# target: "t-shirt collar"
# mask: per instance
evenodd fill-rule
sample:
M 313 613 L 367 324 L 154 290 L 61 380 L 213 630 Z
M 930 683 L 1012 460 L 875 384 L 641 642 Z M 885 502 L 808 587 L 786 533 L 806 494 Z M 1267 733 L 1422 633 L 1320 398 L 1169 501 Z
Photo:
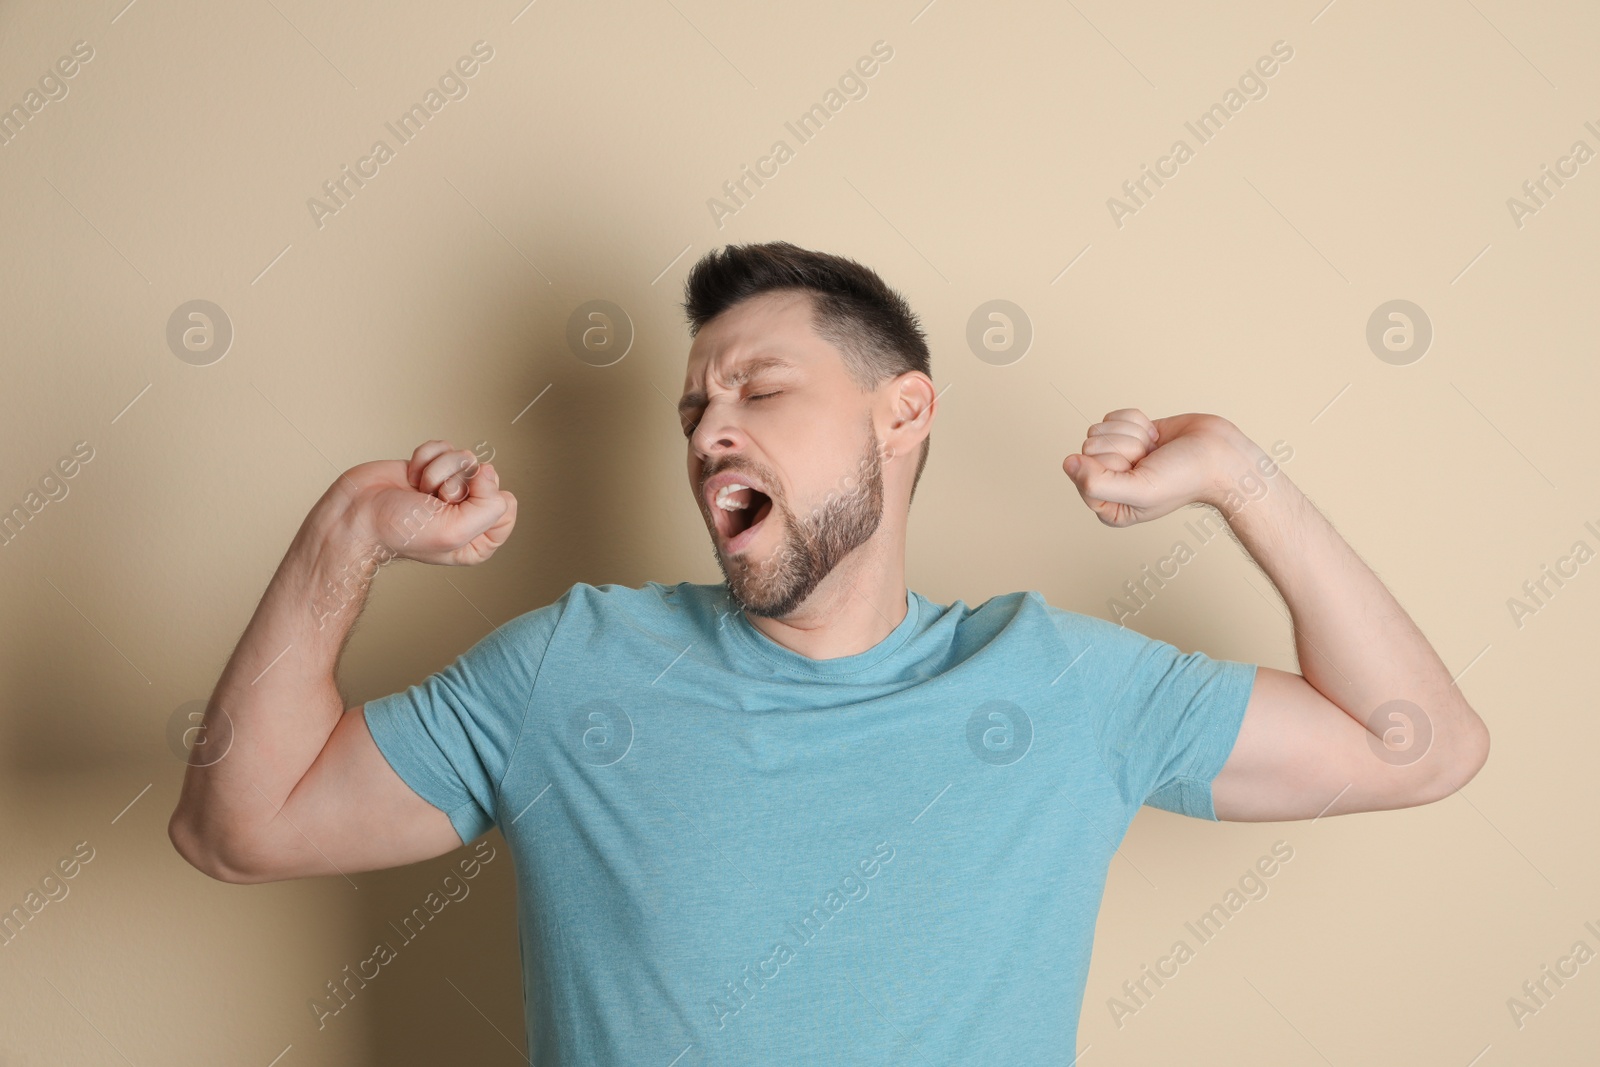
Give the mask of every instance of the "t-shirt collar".
M 850 676 L 871 668 L 895 654 L 916 629 L 920 613 L 920 596 L 908 588 L 906 613 L 900 623 L 874 646 L 857 654 L 826 659 L 815 659 L 782 646 L 752 625 L 742 610 L 735 608 L 727 628 L 734 636 L 732 640 L 788 673 L 809 678 Z

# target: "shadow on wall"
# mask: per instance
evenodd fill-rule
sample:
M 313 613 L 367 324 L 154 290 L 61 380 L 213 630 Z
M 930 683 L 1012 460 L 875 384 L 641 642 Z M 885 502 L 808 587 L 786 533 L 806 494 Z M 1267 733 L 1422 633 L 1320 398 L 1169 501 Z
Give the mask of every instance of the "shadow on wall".
M 411 564 L 406 587 L 380 588 L 364 623 L 359 657 L 347 656 L 352 690 L 368 698 L 396 691 L 447 665 L 491 628 L 553 601 L 576 582 L 638 584 L 648 579 L 674 582 L 680 575 L 647 572 L 647 560 L 661 555 L 662 500 L 689 499 L 683 469 L 683 445 L 675 413 L 651 383 L 677 390 L 687 343 L 675 321 L 659 345 L 639 344 L 626 362 L 607 368 L 587 366 L 560 350 L 553 391 L 543 399 L 531 445 L 527 433 L 505 437 L 493 461 L 519 502 L 518 528 L 490 563 L 494 576 Z M 509 1062 L 514 1048 L 526 1056 L 515 870 L 509 847 L 498 829 L 449 855 L 399 871 L 363 875 L 363 959 L 349 962 L 379 976 L 356 993 L 347 1009 L 324 1020 L 329 1029 L 363 1015 L 373 1063 Z M 463 621 L 448 638 L 415 621 L 442 613 Z M 317 977 L 324 1009 L 337 1006 L 324 983 L 342 974 Z M 314 1026 L 318 1011 L 307 1004 L 307 1022 Z M 528 397 L 544 388 L 534 381 Z M 664 470 L 673 482 L 659 485 Z
M 117 655 L 109 648 L 85 650 L 81 621 L 66 605 L 21 631 L 7 652 L 14 666 L 12 700 L 6 761 L 13 782 L 34 779 L 58 789 L 86 774 L 114 782 L 119 805 L 150 784 L 134 811 L 112 828 L 124 840 L 116 850 L 105 847 L 62 911 L 79 920 L 29 932 L 40 949 L 64 948 L 60 961 L 75 983 L 94 985 L 92 959 L 152 959 L 134 925 L 115 920 L 129 904 L 96 903 L 133 885 L 129 865 L 151 886 L 137 894 L 167 916 L 160 924 L 196 970 L 150 986 L 145 1025 L 178 1061 L 202 1052 L 199 1030 L 183 1021 L 195 996 L 219 1005 L 212 1024 L 272 1056 L 291 1042 L 299 1064 L 510 1062 L 525 1040 L 515 878 L 511 852 L 498 830 L 446 856 L 394 870 L 352 874 L 358 894 L 340 877 L 238 887 L 212 881 L 183 863 L 166 839 L 166 822 L 181 786 L 185 764 L 170 743 L 174 714 L 189 700 L 204 699 L 265 588 L 262 584 L 229 608 L 234 627 L 177 656 L 201 687 L 175 700 L 172 684 L 122 684 L 131 706 L 112 708 L 102 680 L 69 670 L 71 655 Z M 408 562 L 383 567 L 340 667 L 341 688 L 351 705 L 420 683 L 497 626 L 555 599 L 575 582 L 674 580 L 681 576 L 643 573 L 662 552 L 660 500 L 683 496 L 682 443 L 670 405 L 650 385 L 676 389 L 686 345 L 676 332 L 655 346 L 665 364 L 646 364 L 642 343 L 633 363 L 599 369 L 574 360 L 560 343 L 564 320 L 536 325 L 538 357 L 516 354 L 515 387 L 531 397 L 554 379 L 552 393 L 517 423 L 494 432 L 496 469 L 519 500 L 519 523 L 507 545 L 481 568 L 439 568 Z M 97 722 L 109 716 L 139 716 L 138 743 L 120 752 L 93 743 Z M 239 541 L 230 568 L 266 575 L 286 545 Z M 97 807 L 39 832 L 67 847 L 84 835 L 75 824 L 99 815 Z M 444 409 L 499 410 L 505 397 L 454 399 Z M 41 1000 L 42 1019 L 77 1026 L 65 1004 Z M 100 560 L 98 569 L 149 566 L 129 549 L 129 558 Z M 676 481 L 662 492 L 663 469 Z M 235 1009 L 252 1004 L 249 1023 Z

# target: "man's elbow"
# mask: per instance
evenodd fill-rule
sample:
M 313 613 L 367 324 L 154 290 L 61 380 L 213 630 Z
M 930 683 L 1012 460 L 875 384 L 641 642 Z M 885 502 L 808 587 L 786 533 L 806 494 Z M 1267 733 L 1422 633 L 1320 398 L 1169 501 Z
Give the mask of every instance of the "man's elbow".
M 215 839 L 217 835 L 202 833 L 180 809 L 169 818 L 168 831 L 169 839 L 180 856 L 199 871 L 216 880 L 233 884 L 253 884 L 273 880 L 260 866 L 248 862 L 237 848 L 228 848 L 225 843 Z
M 1486 724 L 1469 708 L 1469 725 L 1465 727 L 1462 741 L 1454 747 L 1455 755 L 1447 761 L 1442 761 L 1424 787 L 1420 803 L 1431 803 L 1451 797 L 1475 777 L 1487 762 L 1490 750 L 1490 736 Z

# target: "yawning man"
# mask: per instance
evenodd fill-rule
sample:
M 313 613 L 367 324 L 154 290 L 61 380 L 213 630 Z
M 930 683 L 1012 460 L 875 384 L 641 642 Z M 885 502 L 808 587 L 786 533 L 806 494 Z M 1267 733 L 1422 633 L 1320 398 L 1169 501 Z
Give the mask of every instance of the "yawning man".
M 573 584 L 559 599 L 503 623 L 442 670 L 397 693 L 347 709 L 334 679 L 339 656 L 378 565 L 396 556 L 444 566 L 481 564 L 512 534 L 518 506 L 489 463 L 435 439 L 404 460 L 363 462 L 336 479 L 302 524 L 209 699 L 204 730 L 231 739 L 222 759 L 191 760 L 169 835 L 186 860 L 213 878 L 244 884 L 373 870 L 435 858 L 498 828 L 515 865 L 529 1057 L 536 1064 L 1040 1064 L 1072 1061 L 1095 924 L 1111 859 L 1142 804 L 1206 820 L 1283 821 L 1420 805 L 1450 796 L 1485 764 L 1489 734 L 1426 639 L 1380 581 L 1259 446 L 1226 418 L 1204 413 L 1151 419 L 1134 407 L 1109 412 L 1062 467 L 1102 523 L 1127 527 L 1196 503 L 1215 507 L 1288 604 L 1301 673 L 1207 657 L 1019 592 L 944 606 L 905 586 L 907 523 L 937 406 L 925 336 L 911 307 L 866 266 L 782 242 L 718 248 L 692 267 L 685 289 L 690 344 L 680 405 L 689 487 L 705 520 L 724 583 Z M 362 978 L 349 974 L 334 996 L 353 996 Z M 1241 505 L 1238 486 L 1271 486 Z

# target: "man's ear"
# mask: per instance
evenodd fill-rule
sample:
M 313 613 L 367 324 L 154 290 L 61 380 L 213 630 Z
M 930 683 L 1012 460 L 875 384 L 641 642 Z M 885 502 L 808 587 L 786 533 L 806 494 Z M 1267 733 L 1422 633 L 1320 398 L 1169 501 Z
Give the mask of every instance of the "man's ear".
M 919 371 L 907 371 L 896 377 L 892 387 L 892 417 L 885 441 L 885 449 L 892 449 L 893 455 L 910 455 L 930 431 L 936 408 L 937 396 L 930 378 Z

